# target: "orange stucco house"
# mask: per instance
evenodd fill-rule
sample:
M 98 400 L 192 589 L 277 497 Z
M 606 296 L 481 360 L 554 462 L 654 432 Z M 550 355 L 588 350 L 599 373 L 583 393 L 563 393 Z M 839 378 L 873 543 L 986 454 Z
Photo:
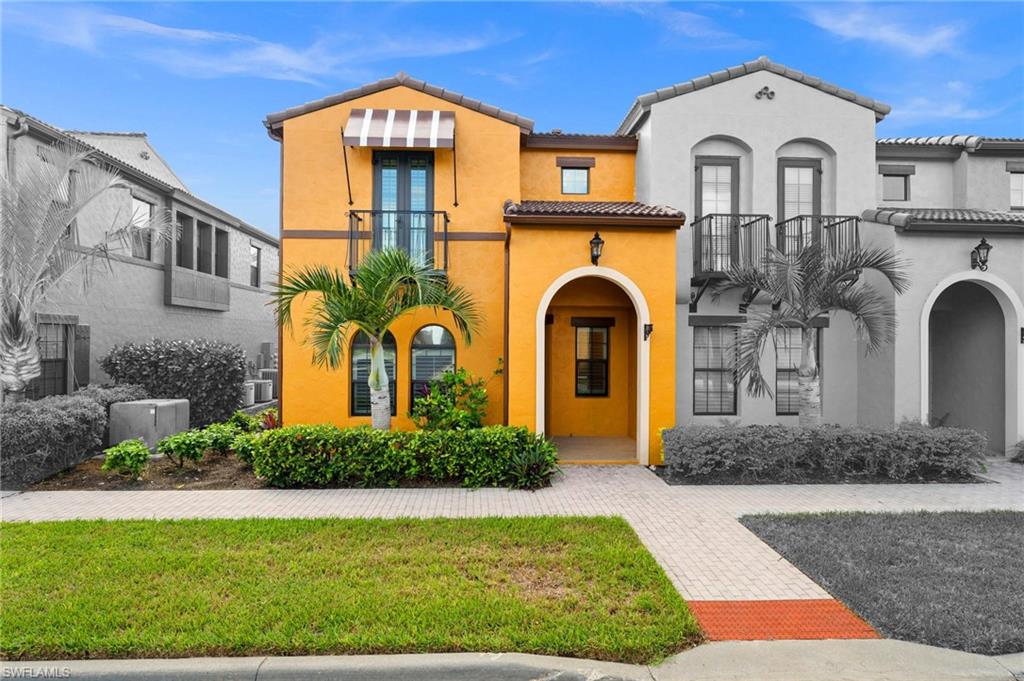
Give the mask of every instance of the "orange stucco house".
M 370 249 L 397 245 L 429 261 L 471 292 L 484 312 L 483 330 L 469 346 L 461 341 L 446 314 L 419 313 L 400 320 L 387 340 L 395 422 L 400 429 L 414 427 L 407 415 L 418 389 L 441 371 L 458 366 L 486 378 L 502 363 L 503 373 L 489 380 L 489 422 L 524 425 L 558 440 L 565 460 L 582 451 L 605 460 L 660 464 L 659 429 L 674 425 L 676 341 L 676 232 L 685 220 L 680 211 L 634 202 L 635 136 L 535 133 L 529 119 L 402 75 L 267 116 L 269 135 L 281 143 L 281 270 L 321 263 L 351 273 Z M 370 422 L 365 380 L 370 358 L 356 336 L 341 371 L 316 367 L 299 325 L 280 338 L 282 419 L 287 423 L 318 422 L 352 425 Z M 599 258 L 591 251 L 601 241 Z

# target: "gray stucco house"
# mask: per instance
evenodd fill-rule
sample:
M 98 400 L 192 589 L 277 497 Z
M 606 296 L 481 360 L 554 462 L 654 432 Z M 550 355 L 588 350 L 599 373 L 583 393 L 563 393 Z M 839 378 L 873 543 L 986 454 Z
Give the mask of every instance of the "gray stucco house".
M 819 347 L 824 418 L 835 423 L 892 424 L 906 419 L 976 428 L 989 436 L 992 453 L 1003 453 L 1024 434 L 1024 139 L 965 136 L 876 139 L 875 126 L 890 112 L 890 106 L 763 58 L 639 96 L 618 129 L 618 135 L 637 135 L 636 200 L 682 209 L 692 220 L 678 235 L 677 318 L 677 423 L 796 423 L 796 335 L 780 337 L 778 351 L 768 350 L 762 366 L 769 380 L 774 373 L 774 396 L 754 399 L 737 386 L 722 350 L 751 307 L 769 305 L 762 297 L 747 302 L 740 293 L 713 299 L 706 287 L 748 251 L 812 239 L 834 244 L 883 244 L 894 248 L 910 261 L 911 290 L 894 301 L 899 324 L 895 343 L 879 355 L 867 356 L 850 320 L 840 314 L 822 322 Z M 986 264 L 977 259 L 982 240 L 991 248 Z
M 165 211 L 177 231 L 175 239 L 143 241 L 111 255 L 111 272 L 98 273 L 85 294 L 74 284 L 61 291 L 37 318 L 43 361 L 43 374 L 28 390 L 34 396 L 69 393 L 79 386 L 107 380 L 97 361 L 116 344 L 160 338 L 210 338 L 241 344 L 252 362 L 262 355 L 264 365 L 277 352 L 277 328 L 268 300 L 270 283 L 277 278 L 279 240 L 192 194 L 142 133 L 81 132 L 61 129 L 21 111 L 0 105 L 3 173 L 17 172 L 22 163 L 45 163 L 45 148 L 57 142 L 75 142 L 91 149 L 98 160 L 114 168 L 129 187 L 109 192 L 79 217 L 73 227 L 81 244 L 94 244 L 115 221 Z

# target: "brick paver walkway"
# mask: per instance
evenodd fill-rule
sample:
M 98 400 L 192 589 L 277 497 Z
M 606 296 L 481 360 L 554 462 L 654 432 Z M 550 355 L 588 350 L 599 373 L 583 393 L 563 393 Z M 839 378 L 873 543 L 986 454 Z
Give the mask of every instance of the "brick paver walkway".
M 686 486 L 669 486 L 641 466 L 568 466 L 552 487 L 532 493 L 493 489 L 397 489 L 90 492 L 30 492 L 2 498 L 0 514 L 7 522 L 95 518 L 358 517 L 443 517 L 541 515 L 621 515 L 629 521 L 687 601 L 821 600 L 831 596 L 754 535 L 736 520 L 746 513 L 840 510 L 878 511 L 1024 509 L 1024 466 L 1000 462 L 992 464 L 988 475 L 999 484 Z

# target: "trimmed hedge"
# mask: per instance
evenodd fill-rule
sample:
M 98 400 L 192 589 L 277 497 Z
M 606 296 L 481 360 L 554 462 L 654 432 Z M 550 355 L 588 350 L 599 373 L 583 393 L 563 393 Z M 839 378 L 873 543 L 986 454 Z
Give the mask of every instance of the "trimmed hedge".
M 391 487 L 408 482 L 457 483 L 467 487 L 497 486 L 531 488 L 547 485 L 556 469 L 556 451 L 553 445 L 522 427 L 493 426 L 459 431 L 418 431 L 406 432 L 375 430 L 367 427 L 341 428 L 330 425 L 296 425 L 263 431 L 244 442 L 245 458 L 250 459 L 255 473 L 274 487 Z M 521 453 L 538 449 L 545 465 L 525 470 L 519 460 Z
M 205 339 L 177 340 L 155 339 L 145 343 L 129 343 L 114 347 L 109 354 L 100 360 L 103 370 L 117 382 L 139 384 L 154 398 L 187 398 L 190 403 L 190 426 L 197 427 L 228 420 L 240 403 L 246 374 L 246 354 L 239 345 Z
M 69 396 L 55 396 L 4 404 L 0 410 L 0 450 L 3 454 L 3 463 L 0 469 L 0 487 L 7 489 L 19 489 L 74 465 L 99 452 L 107 423 L 106 408 L 86 395 Z
M 910 423 L 893 428 L 845 427 L 833 425 L 798 427 L 775 425 L 679 427 L 662 431 L 664 461 L 671 475 L 697 482 L 822 482 L 885 477 L 894 480 L 963 480 L 984 469 L 986 438 L 975 431 L 948 427 L 932 428 Z
M 103 406 L 109 417 L 109 406 L 114 403 L 149 399 L 150 395 L 143 386 L 134 384 L 121 384 L 119 385 L 90 385 L 76 391 L 73 395 L 89 398 Z

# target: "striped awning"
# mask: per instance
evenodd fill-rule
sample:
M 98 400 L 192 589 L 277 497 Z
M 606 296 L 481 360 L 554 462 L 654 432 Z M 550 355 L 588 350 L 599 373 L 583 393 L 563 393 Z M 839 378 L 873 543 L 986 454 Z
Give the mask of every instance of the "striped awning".
M 407 148 L 454 148 L 455 111 L 382 109 L 352 109 L 343 132 L 343 143 L 349 146 Z

